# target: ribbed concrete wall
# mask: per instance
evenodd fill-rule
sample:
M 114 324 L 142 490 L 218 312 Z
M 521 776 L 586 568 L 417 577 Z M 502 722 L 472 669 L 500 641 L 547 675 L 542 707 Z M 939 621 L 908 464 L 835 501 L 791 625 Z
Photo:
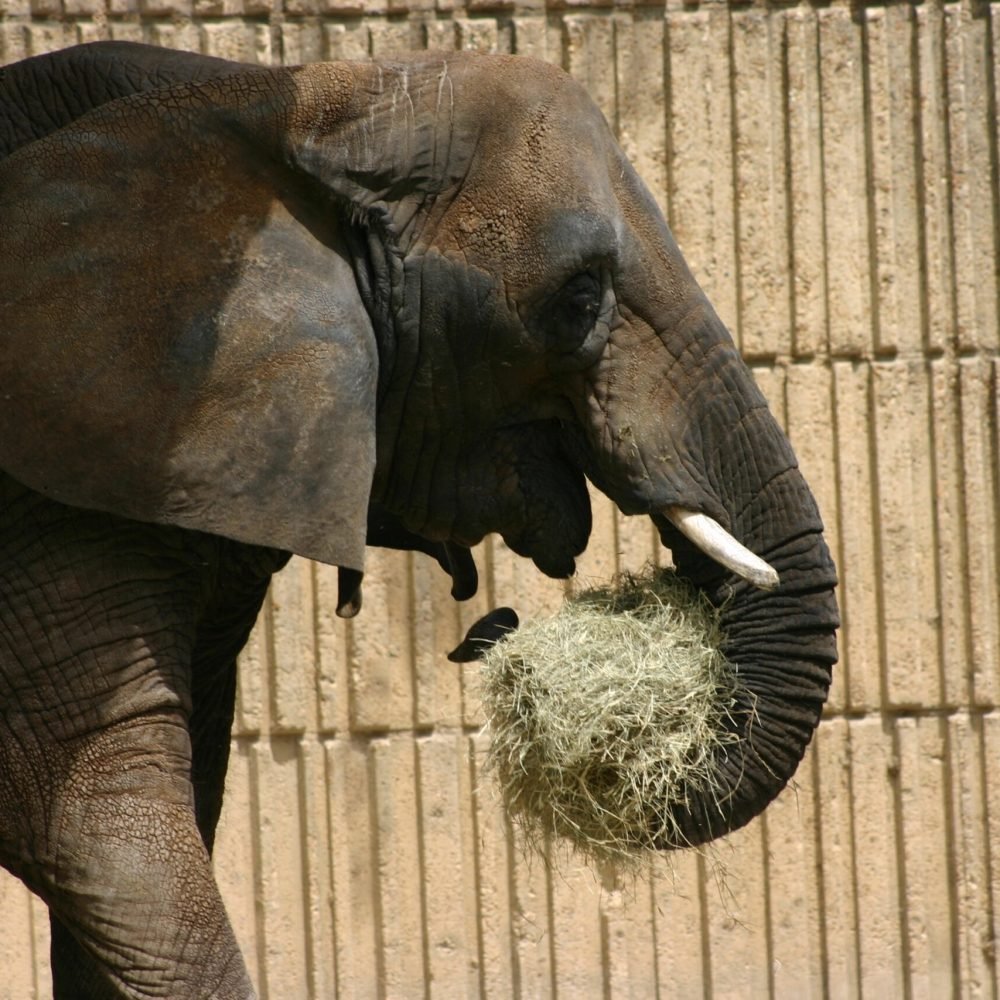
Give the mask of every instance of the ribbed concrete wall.
M 362 617 L 346 624 L 334 619 L 335 572 L 298 560 L 280 577 L 242 665 L 233 760 L 216 868 L 263 997 L 442 997 L 999 997 L 1000 937 L 1000 681 L 998 344 L 1000 5 L 980 3 L 875 6 L 696 3 L 641 6 L 426 0 L 128 0 L 0 0 L 0 62 L 94 37 L 139 38 L 238 58 L 293 62 L 422 47 L 520 51 L 560 63 L 589 87 L 667 213 L 678 239 L 788 429 L 824 512 L 842 577 L 841 663 L 825 720 L 793 787 L 759 821 L 710 852 L 670 858 L 651 879 L 624 883 L 553 853 L 550 866 L 521 858 L 480 775 L 482 745 L 474 668 L 452 666 L 442 656 L 474 617 L 496 603 L 514 603 L 524 614 L 555 608 L 563 592 L 494 542 L 478 553 L 486 586 L 470 606 L 455 607 L 439 570 L 423 558 L 373 552 Z M 44 909 L 10 879 L 0 883 L 0 997 L 47 995 Z M 626 522 L 598 498 L 593 538 L 580 575 L 599 579 L 652 558 L 655 543 L 646 525 Z

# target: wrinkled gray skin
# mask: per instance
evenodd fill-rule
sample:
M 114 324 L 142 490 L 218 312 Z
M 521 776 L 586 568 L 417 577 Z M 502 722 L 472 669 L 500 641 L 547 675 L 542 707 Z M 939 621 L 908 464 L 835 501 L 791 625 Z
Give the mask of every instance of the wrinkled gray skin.
M 476 587 L 467 547 L 493 530 L 550 576 L 569 575 L 591 529 L 585 476 L 629 514 L 652 516 L 681 571 L 723 607 L 726 648 L 747 690 L 732 716 L 744 741 L 718 760 L 721 803 L 694 796 L 674 807 L 686 843 L 697 844 L 748 822 L 779 792 L 795 769 L 821 713 L 835 656 L 835 577 L 814 503 L 789 448 L 720 322 L 689 273 L 659 212 L 584 92 L 555 69 L 525 60 L 458 55 L 268 71 L 130 46 L 98 45 L 8 68 L 0 78 L 0 249 L 0 593 L 0 860 L 50 904 L 57 996 L 252 996 L 252 989 L 211 876 L 208 856 L 222 800 L 236 662 L 272 574 L 293 551 L 341 566 L 342 612 L 357 610 L 365 541 L 428 550 L 452 573 L 457 597 Z M 781 574 L 775 591 L 756 591 L 700 554 L 661 515 L 671 504 L 708 513 Z

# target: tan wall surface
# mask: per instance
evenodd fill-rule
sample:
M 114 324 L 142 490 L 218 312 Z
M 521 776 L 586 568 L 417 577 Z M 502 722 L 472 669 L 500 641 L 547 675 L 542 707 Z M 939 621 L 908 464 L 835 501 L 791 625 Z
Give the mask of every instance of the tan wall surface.
M 984 997 L 1000 996 L 1000 598 L 998 592 L 1000 257 L 1000 4 L 846 5 L 700 3 L 559 5 L 486 0 L 257 0 L 0 0 L 0 63 L 86 39 L 136 38 L 250 60 L 295 62 L 423 47 L 518 51 L 560 63 L 589 87 L 668 215 L 679 241 L 788 430 L 823 510 L 842 579 L 841 659 L 826 717 L 794 784 L 763 817 L 710 852 L 673 857 L 650 879 L 626 884 L 553 853 L 552 866 L 526 863 L 511 841 L 480 769 L 482 745 L 474 668 L 449 664 L 443 655 L 476 616 L 498 602 L 527 614 L 556 607 L 563 591 L 495 542 L 482 546 L 483 592 L 466 607 L 452 604 L 443 574 L 425 558 L 372 551 L 363 615 L 349 624 L 334 619 L 336 571 L 296 560 L 277 582 L 242 664 L 229 791 L 217 853 L 218 877 L 263 998 L 390 997 Z M 48 995 L 46 914 L 11 878 L 0 879 L 0 998 Z M 655 542 L 644 523 L 627 522 L 596 498 L 594 534 L 580 575 L 599 579 L 652 558 Z

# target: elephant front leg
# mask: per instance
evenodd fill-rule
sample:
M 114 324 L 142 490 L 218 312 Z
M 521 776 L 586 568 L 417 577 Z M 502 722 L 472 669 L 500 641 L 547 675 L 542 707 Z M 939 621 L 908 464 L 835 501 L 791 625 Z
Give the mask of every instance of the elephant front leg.
M 53 979 L 55 997 L 90 998 L 121 997 L 248 998 L 253 990 L 218 891 L 196 818 L 190 774 L 191 747 L 184 710 L 144 712 L 69 740 L 54 738 L 48 726 L 29 716 L 5 717 L 0 743 L 0 789 L 2 862 L 48 903 L 53 919 Z M 155 690 L 158 677 L 151 671 L 145 680 Z
M 53 924 L 52 959 L 55 998 L 160 997 L 246 998 L 255 995 L 212 874 L 209 857 L 196 821 L 190 773 L 190 742 L 183 712 L 144 713 L 70 741 L 38 739 L 40 727 L 25 719 L 7 720 L 0 745 L 0 801 L 14 806 L 3 821 L 3 862 L 49 904 Z
M 230 740 L 235 708 L 237 669 L 237 656 L 245 645 L 265 598 L 271 575 L 286 563 L 287 555 L 220 541 L 220 581 L 198 627 L 191 662 L 191 692 L 192 708 L 189 724 L 192 752 L 191 773 L 197 822 L 206 849 L 211 854 L 221 810 L 230 750 Z
M 192 772 L 192 662 L 198 623 L 212 591 L 217 546 L 211 539 L 64 508 L 12 487 L 0 477 L 0 618 L 0 862 L 47 902 L 53 917 L 53 976 L 56 997 L 246 998 L 255 995 L 217 888 L 197 818 Z M 224 759 L 210 768 L 217 783 Z
M 24 877 L 49 902 L 53 924 L 52 965 L 55 998 L 143 996 L 246 998 L 253 992 L 211 871 L 208 855 L 195 819 L 188 772 L 190 747 L 183 718 L 140 718 L 110 728 L 69 748 L 62 781 L 53 796 L 48 849 Z

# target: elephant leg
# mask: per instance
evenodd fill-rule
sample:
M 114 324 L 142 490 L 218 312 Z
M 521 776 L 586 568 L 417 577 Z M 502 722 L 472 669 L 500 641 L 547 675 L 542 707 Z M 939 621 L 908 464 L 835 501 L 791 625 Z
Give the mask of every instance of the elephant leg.
M 211 855 L 214 846 L 215 832 L 221 813 L 225 782 L 230 752 L 230 734 L 234 715 L 236 686 L 236 661 L 232 659 L 217 666 L 205 663 L 199 664 L 209 676 L 195 685 L 194 702 L 190 726 L 192 749 L 191 781 L 193 790 L 196 821 L 206 851 Z
M 250 997 L 253 990 L 221 901 L 195 814 L 190 723 L 192 712 L 191 669 L 198 623 L 210 602 L 219 561 L 214 539 L 65 508 L 0 482 L 0 503 L 7 503 L 0 538 L 0 765 L 0 861 L 47 902 L 54 917 L 53 972 L 56 997 Z
M 192 751 L 191 781 L 194 797 L 195 815 L 199 833 L 206 850 L 210 855 L 214 845 L 215 831 L 221 812 L 230 745 L 229 736 L 234 712 L 236 684 L 236 660 L 232 659 L 217 666 L 211 662 L 201 662 L 195 657 L 193 707 L 190 724 Z M 76 1000 L 79 996 L 79 970 L 87 967 L 90 959 L 71 931 L 50 910 L 51 946 L 51 963 L 53 971 L 54 1000 Z
M 206 850 L 212 854 L 217 823 L 220 817 L 231 742 L 231 735 L 235 706 L 238 654 L 245 645 L 265 598 L 271 575 L 284 565 L 288 557 L 285 553 L 239 545 L 220 540 L 220 582 L 198 628 L 192 659 L 191 679 L 192 707 L 189 730 L 192 744 L 192 781 L 197 822 Z
M 251 994 L 245 970 L 219 896 L 194 814 L 189 780 L 190 746 L 184 726 L 175 719 L 146 720 L 104 731 L 100 737 L 82 742 L 79 766 L 70 766 L 53 802 L 58 829 L 48 831 L 46 854 L 37 857 L 29 883 L 48 900 L 56 925 L 52 956 L 55 996 L 76 997 L 148 996 L 165 994 L 174 997 L 245 997 Z

